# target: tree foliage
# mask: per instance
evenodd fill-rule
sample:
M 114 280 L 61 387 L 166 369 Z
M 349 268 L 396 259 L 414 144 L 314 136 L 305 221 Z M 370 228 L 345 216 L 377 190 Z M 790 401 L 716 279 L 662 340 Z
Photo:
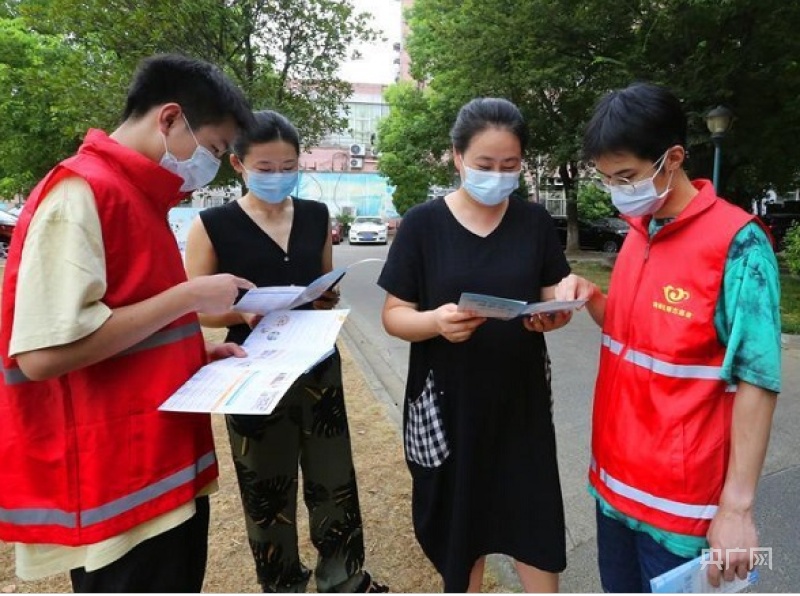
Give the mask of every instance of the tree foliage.
M 431 90 L 424 90 L 410 84 L 402 84 L 390 88 L 386 94 L 386 100 L 393 108 L 392 115 L 380 122 L 378 134 L 380 154 L 380 170 L 396 187 L 392 200 L 399 213 L 404 214 L 409 208 L 427 199 L 429 185 L 448 184 L 452 176 L 452 169 L 443 158 L 449 147 L 447 120 L 452 112 L 442 105 L 436 93 Z
M 119 105 L 116 101 L 122 91 L 112 60 L 100 48 L 88 46 L 77 48 L 62 36 L 40 34 L 30 31 L 21 20 L 0 17 L 0 130 L 0 196 L 10 196 L 27 191 L 52 165 L 76 149 L 86 129 L 92 126 L 107 126 L 114 122 Z
M 800 275 L 800 225 L 794 224 L 787 232 L 785 240 L 785 246 L 783 254 L 786 264 L 790 272 L 795 275 Z
M 583 182 L 578 185 L 577 198 L 578 212 L 579 218 L 590 221 L 605 217 L 610 217 L 616 215 L 616 211 L 612 205 L 608 193 L 598 188 L 595 184 Z
M 404 139 L 404 144 L 424 143 L 416 148 L 405 146 L 402 155 L 428 158 L 406 163 L 414 178 L 432 179 L 440 144 L 459 106 L 475 96 L 503 96 L 519 105 L 532 131 L 528 166 L 537 155 L 547 158 L 550 170 L 558 170 L 568 194 L 568 219 L 573 230 L 577 219 L 576 180 L 583 170 L 580 149 L 582 131 L 597 100 L 608 91 L 642 79 L 670 86 L 683 101 L 690 118 L 689 171 L 694 177 L 710 177 L 713 150 L 703 117 L 709 109 L 725 103 L 738 117 L 723 146 L 723 194 L 743 204 L 769 186 L 781 189 L 797 184 L 800 149 L 793 136 L 800 119 L 800 38 L 794 32 L 800 24 L 800 4 L 769 0 L 629 0 L 417 0 L 408 16 L 412 32 L 408 45 L 414 79 L 426 89 L 417 95 L 435 99 L 447 118 L 421 136 Z M 400 131 L 427 117 L 429 127 L 438 123 L 420 112 L 434 107 L 408 92 L 391 95 L 392 112 L 386 127 Z M 400 166 L 394 163 L 395 146 L 386 145 L 381 168 L 401 189 L 404 182 Z M 571 233 L 571 248 L 578 233 Z
M 306 147 L 316 145 L 325 134 L 342 130 L 347 121 L 343 106 L 351 92 L 351 85 L 335 76 L 352 44 L 375 39 L 378 34 L 369 24 L 370 15 L 357 12 L 350 0 L 135 0 L 8 0 L 0 3 L 0 16 L 16 17 L 18 33 L 51 43 L 39 81 L 22 72 L 14 73 L 17 88 L 61 104 L 61 112 L 47 114 L 55 128 L 73 127 L 81 133 L 90 125 L 108 127 L 110 104 L 120 111 L 126 86 L 139 59 L 156 53 L 177 52 L 216 63 L 242 87 L 255 109 L 278 109 L 295 122 Z M 25 146 L 19 145 L 14 150 L 34 149 L 50 165 L 74 149 L 75 137 L 45 140 L 55 151 L 41 151 L 45 139 L 33 136 Z M 0 97 L 0 111 L 16 113 L 5 97 Z M 31 176 L 36 179 L 45 172 L 39 167 L 33 167 Z M 6 125 L 16 130 L 17 117 Z M 21 179 L 9 165 L 8 172 Z

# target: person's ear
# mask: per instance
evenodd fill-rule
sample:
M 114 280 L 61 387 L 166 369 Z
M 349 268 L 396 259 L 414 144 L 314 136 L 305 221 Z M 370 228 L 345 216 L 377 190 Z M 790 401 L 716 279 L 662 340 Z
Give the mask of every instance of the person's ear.
M 158 128 L 160 132 L 166 136 L 171 129 L 177 124 L 184 123 L 184 119 L 182 117 L 182 109 L 179 104 L 172 102 L 163 105 L 158 109 L 157 116 Z
M 243 174 L 245 169 L 241 161 L 237 155 L 232 152 L 229 157 L 230 164 L 237 173 Z
M 684 147 L 680 145 L 675 145 L 669 149 L 665 160 L 664 171 L 668 173 L 676 172 L 677 170 L 681 169 L 686 157 L 686 151 Z
M 455 168 L 461 173 L 464 165 L 463 162 L 463 157 L 453 146 L 453 159 Z

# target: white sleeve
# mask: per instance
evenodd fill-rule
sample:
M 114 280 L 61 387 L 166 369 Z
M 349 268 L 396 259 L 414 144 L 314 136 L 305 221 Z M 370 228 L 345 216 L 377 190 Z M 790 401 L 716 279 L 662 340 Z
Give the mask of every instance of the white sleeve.
M 111 309 L 101 301 L 106 291 L 106 269 L 102 230 L 92 190 L 86 181 L 76 176 L 63 180 L 51 189 L 34 215 L 23 245 L 15 298 L 15 310 L 10 345 L 10 355 L 72 343 L 93 333 L 111 316 Z

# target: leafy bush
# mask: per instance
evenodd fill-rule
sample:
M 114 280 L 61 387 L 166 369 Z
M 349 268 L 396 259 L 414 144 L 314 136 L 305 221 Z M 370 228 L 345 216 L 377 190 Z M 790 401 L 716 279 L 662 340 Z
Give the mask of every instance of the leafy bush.
M 609 194 L 602 190 L 592 183 L 581 183 L 578 189 L 578 213 L 580 218 L 588 221 L 592 221 L 604 217 L 610 217 L 616 215 L 616 211 L 613 207 Z
M 785 238 L 785 248 L 783 252 L 785 262 L 790 272 L 796 275 L 800 275 L 800 226 L 796 223 L 787 231 Z
M 335 218 L 341 226 L 343 235 L 348 234 L 351 225 L 354 219 L 354 215 L 348 212 L 340 212 Z

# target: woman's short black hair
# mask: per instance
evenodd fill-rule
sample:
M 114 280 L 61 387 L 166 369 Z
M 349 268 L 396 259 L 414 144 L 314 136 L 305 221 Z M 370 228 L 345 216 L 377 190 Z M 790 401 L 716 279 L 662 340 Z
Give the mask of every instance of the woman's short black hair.
M 173 102 L 179 104 L 191 126 L 197 128 L 207 125 L 217 125 L 231 117 L 240 128 L 250 125 L 252 113 L 244 94 L 219 68 L 207 62 L 177 54 L 160 54 L 142 60 L 130 85 L 123 114 L 123 120 L 140 118 L 154 107 Z
M 278 140 L 286 142 L 293 146 L 299 157 L 300 151 L 300 140 L 298 131 L 292 123 L 284 116 L 276 111 L 264 110 L 253 113 L 253 124 L 240 132 L 233 144 L 233 153 L 243 160 L 253 144 L 267 143 Z
M 687 118 L 679 100 L 669 89 L 650 83 L 635 83 L 623 89 L 610 92 L 597 103 L 592 117 L 585 130 L 583 148 L 585 159 L 592 160 L 609 154 L 628 152 L 639 158 L 655 162 L 672 146 L 679 145 L 686 147 L 687 139 Z
M 502 98 L 476 98 L 464 105 L 460 110 L 450 133 L 452 143 L 455 150 L 462 154 L 466 151 L 474 137 L 485 130 L 491 128 L 496 128 L 507 130 L 515 135 L 519 140 L 522 152 L 526 149 L 528 138 L 528 130 L 520 110 L 511 102 Z

